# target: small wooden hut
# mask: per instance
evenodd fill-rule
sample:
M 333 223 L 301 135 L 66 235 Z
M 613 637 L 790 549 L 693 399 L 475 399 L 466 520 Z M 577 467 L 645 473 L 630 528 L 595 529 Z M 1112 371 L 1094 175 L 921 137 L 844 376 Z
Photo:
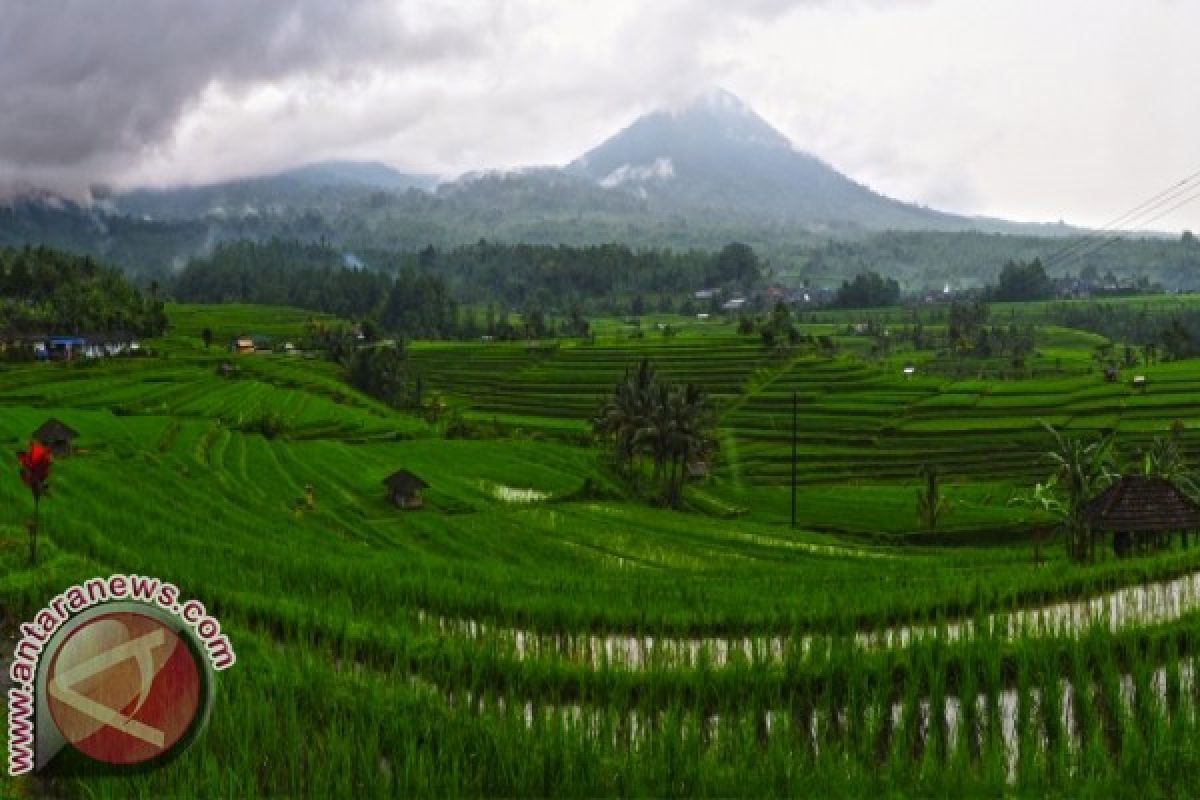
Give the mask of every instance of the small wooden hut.
M 1087 503 L 1083 511 L 1085 520 L 1093 534 L 1113 533 L 1113 551 L 1120 556 L 1128 555 L 1136 548 L 1141 551 L 1166 546 L 1172 533 L 1179 533 L 1183 546 L 1187 545 L 1187 531 L 1200 531 L 1200 506 L 1168 480 L 1158 476 L 1124 475 Z
M 383 483 L 387 486 L 389 498 L 396 507 L 407 510 L 419 509 L 423 507 L 423 500 L 420 493 L 422 489 L 429 488 L 429 484 L 408 470 L 401 469 L 384 479 Z
M 37 442 L 50 449 L 55 457 L 70 456 L 72 449 L 72 442 L 80 434 L 56 418 L 50 418 L 34 431 L 32 436 Z

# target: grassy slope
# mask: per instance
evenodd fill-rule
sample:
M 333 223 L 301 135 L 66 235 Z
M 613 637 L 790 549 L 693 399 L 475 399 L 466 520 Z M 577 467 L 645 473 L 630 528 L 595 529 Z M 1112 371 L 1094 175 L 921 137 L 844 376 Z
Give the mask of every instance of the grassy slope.
M 1190 553 L 1082 568 L 1067 564 L 1054 548 L 1049 565 L 1031 571 L 1028 544 L 992 544 L 979 533 L 1023 524 L 1025 513 L 1006 502 L 1041 443 L 1029 416 L 1043 414 L 1086 429 L 1109 418 L 1143 436 L 1187 408 L 1191 365 L 1164 365 L 1152 371 L 1152 391 L 1139 396 L 1084 376 L 1011 383 L 899 377 L 893 363 L 871 368 L 850 359 L 774 361 L 753 342 L 704 325 L 670 340 L 606 339 L 544 355 L 513 345 L 421 345 L 413 354 L 432 390 L 516 420 L 582 420 L 598 395 L 639 355 L 650 355 L 672 377 L 702 380 L 719 396 L 732 442 L 718 475 L 695 496 L 748 511 L 735 520 L 649 509 L 622 500 L 590 449 L 532 438 L 447 442 L 421 421 L 385 408 L 343 386 L 327 364 L 286 356 L 244 357 L 236 380 L 218 377 L 215 366 L 229 355 L 204 351 L 193 335 L 199 327 L 294 336 L 306 315 L 277 309 L 260 325 L 249 308 L 176 309 L 176 332 L 156 348 L 169 357 L 84 367 L 0 366 L 0 441 L 15 449 L 46 415 L 57 415 L 82 432 L 79 455 L 58 464 L 45 510 L 44 564 L 36 573 L 21 569 L 27 496 L 12 474 L 0 485 L 0 603 L 25 615 L 69 582 L 114 571 L 155 573 L 203 599 L 231 631 L 242 662 L 222 679 L 222 706 L 204 743 L 166 770 L 136 779 L 88 783 L 88 794 L 358 795 L 636 791 L 794 792 L 804 784 L 855 793 L 879 779 L 847 762 L 809 762 L 803 774 L 785 769 L 793 749 L 756 755 L 755 736 L 731 729 L 723 737 L 736 769 L 696 741 L 673 755 L 668 733 L 641 751 L 619 749 L 567 727 L 527 731 L 519 709 L 477 715 L 450 708 L 426 686 L 495 687 L 548 701 L 543 685 L 613 683 L 603 694 L 617 721 L 633 694 L 675 677 L 617 678 L 549 654 L 515 665 L 509 642 L 498 636 L 448 637 L 418 611 L 553 631 L 638 631 L 648 633 L 764 633 L 954 615 L 975 602 L 1001 606 L 1191 567 Z M 952 536 L 941 546 L 914 547 L 911 475 L 934 452 L 954 463 Z M 786 530 L 787 491 L 781 488 L 792 392 L 805 392 L 801 531 Z M 380 479 L 402 465 L 430 481 L 426 512 L 401 514 L 385 504 Z M 287 435 L 271 441 L 236 428 L 265 409 L 279 410 L 290 420 Z M 774 678 L 734 672 L 729 678 L 749 708 Z M 931 775 L 896 764 L 884 770 L 915 792 Z M 506 488 L 537 490 L 550 498 L 529 506 L 504 501 Z M 959 776 L 991 790 L 1005 780 L 986 768 Z M 316 510 L 295 509 L 306 483 L 315 486 Z M 681 721 L 696 713 L 694 701 L 676 707 Z M 671 776 L 671 764 L 694 777 L 683 785 Z M 595 497 L 572 497 L 590 479 Z M 1003 442 L 1014 449 L 1011 463 L 1000 457 Z M 261 741 L 280 743 L 267 759 Z

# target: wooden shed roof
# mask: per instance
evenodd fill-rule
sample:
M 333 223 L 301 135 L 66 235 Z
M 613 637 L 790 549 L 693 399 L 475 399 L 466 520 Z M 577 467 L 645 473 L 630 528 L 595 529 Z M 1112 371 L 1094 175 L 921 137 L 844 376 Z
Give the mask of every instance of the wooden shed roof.
M 1200 530 L 1200 507 L 1169 480 L 1155 476 L 1127 475 L 1122 477 L 1090 501 L 1084 508 L 1084 515 L 1092 530 L 1126 532 L 1165 532 L 1187 530 Z
M 66 425 L 56 418 L 50 418 L 34 431 L 33 438 L 45 445 L 57 442 L 68 441 L 78 436 L 78 432 Z
M 415 490 L 420 489 L 429 488 L 429 484 L 413 473 L 405 469 L 400 469 L 384 479 L 383 483 L 389 487 L 389 489 L 403 493 L 408 494 Z

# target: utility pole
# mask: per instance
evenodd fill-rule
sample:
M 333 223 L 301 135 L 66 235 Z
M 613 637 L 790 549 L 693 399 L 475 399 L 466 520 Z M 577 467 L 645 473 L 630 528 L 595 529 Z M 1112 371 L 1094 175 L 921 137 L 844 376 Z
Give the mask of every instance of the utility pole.
M 792 431 L 791 454 L 791 527 L 796 529 L 797 521 L 796 488 L 797 480 L 797 419 L 798 393 L 794 391 L 792 401 Z

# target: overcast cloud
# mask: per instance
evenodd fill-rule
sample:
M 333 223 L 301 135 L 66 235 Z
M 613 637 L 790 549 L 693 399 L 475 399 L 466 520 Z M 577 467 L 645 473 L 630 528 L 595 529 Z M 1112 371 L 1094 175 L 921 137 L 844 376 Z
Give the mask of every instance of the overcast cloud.
M 406 170 L 454 175 L 464 170 L 566 162 L 647 111 L 719 85 L 738 95 L 802 148 L 888 195 L 959 212 L 1098 225 L 1200 168 L 1200 110 L 1194 81 L 1200 74 L 1200 3 L 1060 0 L 758 1 L 722 4 L 703 0 L 572 2 L 568 0 L 481 0 L 470 2 L 215 0 L 0 0 L 0 186 L 44 186 L 81 196 L 93 184 L 124 186 L 206 182 L 331 158 L 378 159 Z M 1200 200 L 1155 223 L 1155 227 L 1200 229 Z

